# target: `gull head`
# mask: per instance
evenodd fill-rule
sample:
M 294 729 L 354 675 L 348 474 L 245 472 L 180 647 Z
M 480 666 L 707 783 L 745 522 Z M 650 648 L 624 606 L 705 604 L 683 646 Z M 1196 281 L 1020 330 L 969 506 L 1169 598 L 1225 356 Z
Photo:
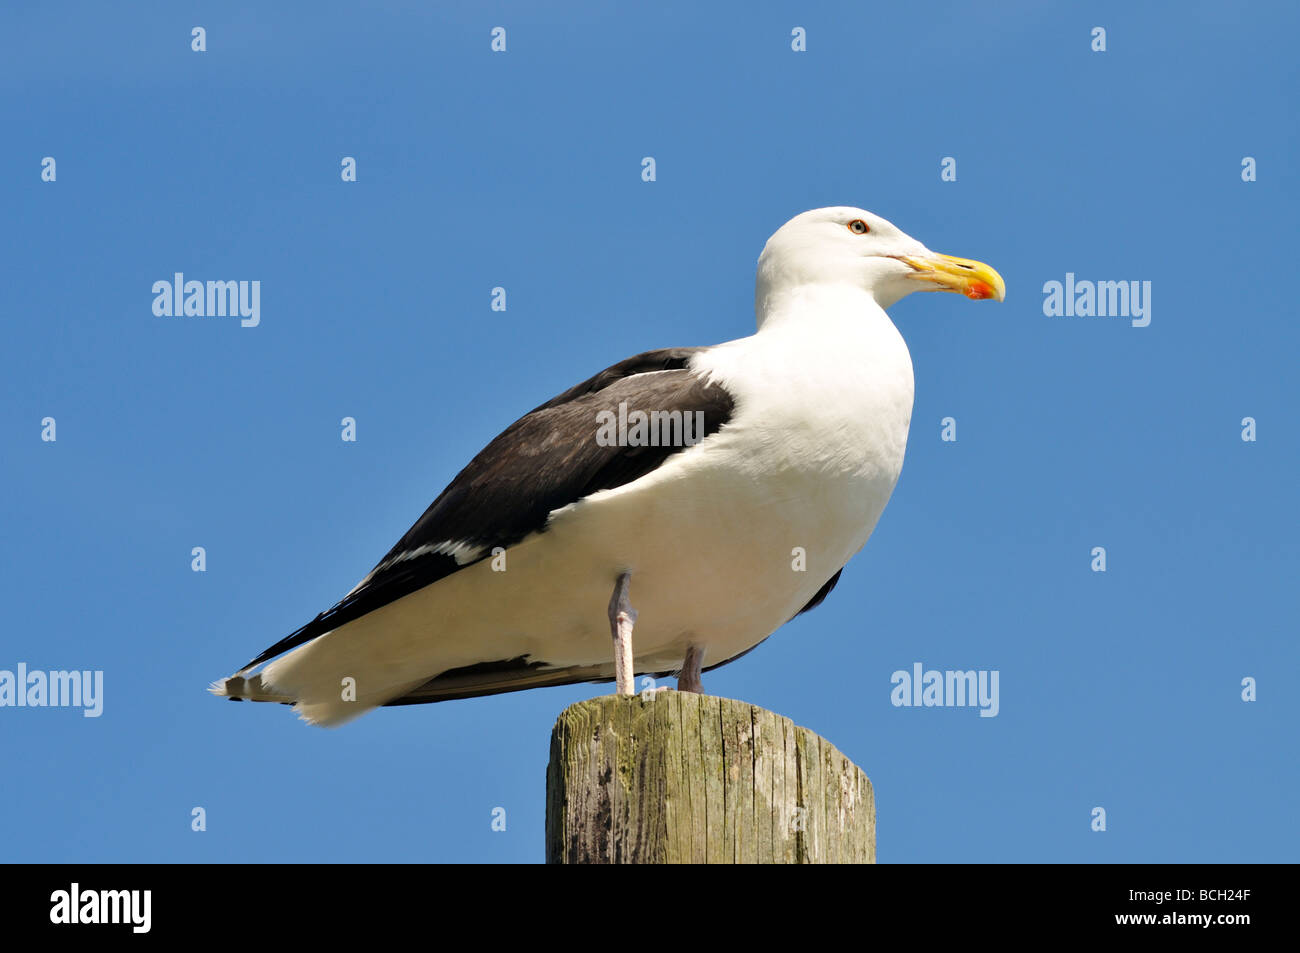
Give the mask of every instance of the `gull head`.
M 1004 300 L 1005 284 L 995 269 L 981 262 L 934 252 L 890 222 L 861 208 L 831 207 L 807 211 L 791 219 L 770 237 L 759 259 L 756 301 L 760 318 L 778 304 L 784 294 L 807 285 L 848 285 L 867 291 L 883 309 L 914 291 L 955 291 L 973 299 Z

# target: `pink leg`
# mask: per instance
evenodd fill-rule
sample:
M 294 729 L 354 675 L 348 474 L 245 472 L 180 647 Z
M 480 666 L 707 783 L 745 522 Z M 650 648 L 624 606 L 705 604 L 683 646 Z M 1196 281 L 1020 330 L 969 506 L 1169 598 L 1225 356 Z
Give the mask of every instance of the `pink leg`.
M 702 669 L 704 658 L 704 651 L 695 645 L 689 645 L 682 669 L 678 674 L 678 690 L 688 692 L 703 694 L 702 679 Z
M 630 580 L 630 573 L 624 572 L 618 578 L 609 606 L 609 616 L 614 646 L 614 657 L 617 695 L 634 695 L 633 682 L 634 677 L 633 664 L 632 631 L 638 613 L 630 605 L 628 591 Z

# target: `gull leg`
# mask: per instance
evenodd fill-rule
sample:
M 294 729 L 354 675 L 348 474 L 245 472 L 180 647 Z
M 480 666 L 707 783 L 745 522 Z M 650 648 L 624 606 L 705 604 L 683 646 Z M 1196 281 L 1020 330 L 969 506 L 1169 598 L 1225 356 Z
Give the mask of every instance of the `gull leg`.
M 614 657 L 617 695 L 634 695 L 633 683 L 634 679 L 632 639 L 633 628 L 638 612 L 631 607 L 628 594 L 630 572 L 622 572 L 618 578 L 609 605 L 609 617 L 614 647 Z
M 678 690 L 688 692 L 703 694 L 702 679 L 702 669 L 704 658 L 704 650 L 692 644 L 688 648 L 682 668 L 678 674 Z

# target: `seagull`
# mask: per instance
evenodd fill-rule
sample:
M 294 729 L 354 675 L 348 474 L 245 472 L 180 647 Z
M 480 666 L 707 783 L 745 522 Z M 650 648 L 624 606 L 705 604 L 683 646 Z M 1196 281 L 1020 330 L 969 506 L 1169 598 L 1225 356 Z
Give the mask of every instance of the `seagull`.
M 913 404 L 914 382 L 910 352 L 885 310 L 912 291 L 952 291 L 974 299 L 1004 300 L 1002 276 L 985 263 L 933 252 L 888 221 L 858 207 L 829 207 L 800 213 L 773 233 L 758 259 L 755 302 L 757 333 L 718 345 L 651 350 L 620 361 L 535 408 L 498 435 L 458 474 L 384 558 L 343 599 L 209 689 L 229 699 L 287 703 L 309 724 L 337 726 L 379 706 L 425 703 L 570 683 L 614 681 L 619 694 L 633 694 L 635 675 L 677 676 L 679 690 L 702 692 L 701 673 L 744 656 L 786 622 L 821 603 L 870 536 L 901 473 Z

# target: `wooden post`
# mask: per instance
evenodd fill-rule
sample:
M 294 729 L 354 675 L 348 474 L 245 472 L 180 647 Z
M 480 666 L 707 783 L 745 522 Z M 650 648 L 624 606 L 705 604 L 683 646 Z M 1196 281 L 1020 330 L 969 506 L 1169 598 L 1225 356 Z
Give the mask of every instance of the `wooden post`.
M 603 696 L 574 704 L 561 713 L 553 730 L 547 777 L 546 858 L 548 863 L 867 863 L 875 862 L 875 807 L 872 786 L 866 775 L 827 741 L 772 712 L 736 700 L 666 690 L 649 695 Z

